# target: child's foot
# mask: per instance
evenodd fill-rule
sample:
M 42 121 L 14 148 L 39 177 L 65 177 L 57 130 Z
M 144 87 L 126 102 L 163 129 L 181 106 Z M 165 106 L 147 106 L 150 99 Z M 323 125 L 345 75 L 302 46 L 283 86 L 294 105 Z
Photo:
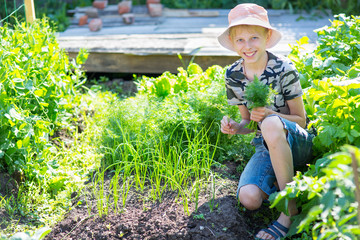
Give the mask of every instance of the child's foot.
M 263 229 L 259 231 L 260 232 L 256 235 L 256 239 L 266 239 L 275 240 L 280 239 L 286 236 L 288 229 L 291 224 L 290 217 L 289 217 L 284 214 L 282 212 L 278 220 L 271 223 L 267 229 Z

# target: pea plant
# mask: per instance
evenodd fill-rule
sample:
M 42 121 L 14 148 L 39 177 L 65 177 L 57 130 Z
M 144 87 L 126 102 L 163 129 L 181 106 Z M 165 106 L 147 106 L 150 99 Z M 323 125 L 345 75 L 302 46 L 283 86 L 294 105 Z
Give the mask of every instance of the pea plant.
M 11 174 L 17 172 L 28 179 L 40 179 L 42 174 L 49 168 L 56 168 L 56 162 L 50 163 L 43 163 L 44 156 L 54 150 L 49 141 L 50 136 L 59 128 L 70 123 L 78 88 L 82 83 L 83 73 L 80 69 L 80 65 L 84 62 L 87 56 L 86 52 L 81 52 L 76 60 L 70 62 L 64 50 L 60 49 L 55 36 L 49 26 L 47 19 L 42 19 L 27 27 L 25 23 L 16 25 L 13 30 L 5 26 L 0 28 L 0 59 L 1 63 L 0 70 L 0 135 L 0 168 Z

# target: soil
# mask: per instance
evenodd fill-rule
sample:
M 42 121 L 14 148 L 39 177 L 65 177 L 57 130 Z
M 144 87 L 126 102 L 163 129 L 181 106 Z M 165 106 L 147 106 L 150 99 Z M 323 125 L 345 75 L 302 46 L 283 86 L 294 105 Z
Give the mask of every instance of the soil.
M 195 203 L 191 203 L 189 207 L 189 214 L 186 213 L 182 204 L 180 203 L 176 193 L 172 192 L 166 192 L 163 196 L 161 202 L 144 201 L 143 195 L 132 191 L 127 201 L 125 209 L 120 213 L 116 213 L 110 210 L 107 215 L 100 217 L 94 205 L 90 212 L 87 204 L 79 205 L 69 212 L 62 221 L 52 228 L 52 232 L 44 238 L 50 240 L 65 239 L 142 239 L 178 239 L 201 240 L 222 239 L 227 240 L 238 239 L 253 239 L 254 234 L 266 225 L 270 219 L 274 218 L 274 211 L 265 206 L 256 211 L 248 211 L 238 205 L 235 195 L 239 175 L 236 171 L 237 164 L 233 162 L 228 162 L 222 168 L 214 169 L 222 178 L 216 178 L 215 185 L 215 198 L 212 198 L 209 190 L 204 190 L 200 194 L 196 212 Z M 83 198 L 74 193 L 74 204 Z

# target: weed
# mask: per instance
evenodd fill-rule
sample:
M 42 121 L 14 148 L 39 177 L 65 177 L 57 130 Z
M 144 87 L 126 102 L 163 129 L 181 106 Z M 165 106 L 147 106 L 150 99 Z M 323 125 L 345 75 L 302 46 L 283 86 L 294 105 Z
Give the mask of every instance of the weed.
M 193 217 L 193 219 L 198 220 L 205 220 L 205 218 L 203 214 L 195 214 Z

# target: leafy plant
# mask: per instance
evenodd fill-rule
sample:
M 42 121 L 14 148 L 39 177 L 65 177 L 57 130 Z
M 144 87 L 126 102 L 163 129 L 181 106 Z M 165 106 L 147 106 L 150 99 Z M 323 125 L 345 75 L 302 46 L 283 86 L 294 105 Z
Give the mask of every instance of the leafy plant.
M 300 74 L 300 80 L 303 88 L 305 88 L 305 107 L 312 126 L 316 127 L 318 131 L 318 135 L 314 140 L 314 150 L 315 156 L 321 157 L 325 153 L 338 151 L 340 146 L 347 144 L 352 144 L 359 147 L 360 142 L 359 127 L 357 123 L 359 119 L 358 100 L 359 102 L 359 82 L 357 79 L 360 75 L 360 70 L 359 27 L 360 19 L 356 17 L 347 17 L 343 14 L 336 16 L 331 26 L 322 28 L 317 31 L 319 40 L 318 45 L 314 51 L 302 53 L 302 46 L 308 42 L 308 38 L 303 38 L 298 41 L 298 45 L 292 47 L 292 51 L 289 57 L 295 64 Z
M 250 110 L 254 108 L 261 107 L 263 107 L 271 105 L 274 100 L 274 96 L 275 92 L 267 85 L 260 82 L 257 76 L 254 76 L 254 80 L 247 85 L 246 88 L 244 98 L 248 101 L 248 105 L 247 106 Z M 257 127 L 258 123 L 252 120 L 251 120 L 249 124 L 246 127 L 252 130 L 257 130 Z
M 308 89 L 306 96 L 309 103 L 313 103 L 307 105 L 307 111 L 318 131 L 318 135 L 314 139 L 314 151 L 316 155 L 320 156 L 325 153 L 332 153 L 338 151 L 340 146 L 347 144 L 358 146 L 360 146 L 360 127 L 358 123 L 360 120 L 360 80 L 350 80 L 337 82 L 327 79 L 322 80 L 317 80 L 313 82 L 313 87 Z
M 1 44 L 0 49 L 1 62 L 0 71 L 1 82 L 0 87 L 1 138 L 0 143 L 0 168 L 11 174 L 18 171 L 30 179 L 38 179 L 47 168 L 55 168 L 55 164 L 43 162 L 44 156 L 54 150 L 49 142 L 49 138 L 59 127 L 63 127 L 71 121 L 71 114 L 73 110 L 73 102 L 76 96 L 76 90 L 81 84 L 83 73 L 80 69 L 80 65 L 84 62 L 87 56 L 86 52 L 81 52 L 75 61 L 70 62 L 64 51 L 60 49 L 55 36 L 49 27 L 47 19 L 36 21 L 31 27 L 25 24 L 17 25 L 13 30 L 6 27 L 0 27 Z
M 112 187 L 119 190 L 120 194 L 114 192 L 113 199 L 120 199 L 116 196 L 121 195 L 122 204 L 114 204 L 114 208 L 120 206 L 125 207 L 127 193 L 131 186 L 140 191 L 150 187 L 150 198 L 154 200 L 161 199 L 163 192 L 167 190 L 177 191 L 187 212 L 188 201 L 197 200 L 204 179 L 211 175 L 212 162 L 237 157 L 244 152 L 243 157 L 246 161 L 254 150 L 244 143 L 250 140 L 242 136 L 229 140 L 219 130 L 219 123 L 223 115 L 227 114 L 237 116 L 236 108 L 227 108 L 225 96 L 225 87 L 222 80 L 224 72 L 223 68 L 215 66 L 203 71 L 199 65 L 192 63 L 185 69 L 179 67 L 177 76 L 167 72 L 156 78 L 143 77 L 138 80 L 138 94 L 133 97 L 114 102 L 108 115 L 103 119 L 108 119 L 103 136 L 104 156 L 103 169 L 112 169 L 118 173 L 115 178 L 122 179 L 119 186 Z M 241 146 L 240 149 L 234 149 L 234 145 Z
M 318 160 L 304 175 L 298 172 L 293 182 L 289 184 L 285 189 L 278 193 L 270 196 L 272 207 L 276 206 L 279 211 L 287 212 L 287 203 L 292 199 L 297 199 L 298 207 L 302 207 L 302 212 L 293 218 L 294 221 L 289 232 L 289 236 L 305 231 L 308 233 L 312 230 L 312 237 L 320 240 L 325 239 L 357 239 L 360 235 L 360 228 L 356 217 L 358 213 L 358 204 L 355 200 L 354 191 L 355 193 L 355 182 L 360 180 L 354 180 L 354 173 L 351 164 L 351 157 L 350 152 L 355 153 L 358 162 L 360 162 L 360 149 L 347 145 L 342 148 L 343 151 Z
M 357 17 L 347 17 L 343 14 L 336 16 L 331 26 L 322 28 L 317 31 L 319 39 L 317 48 L 312 52 L 302 53 L 302 46 L 308 42 L 308 38 L 303 38 L 298 41 L 298 45 L 292 47 L 292 51 L 289 57 L 295 64 L 300 73 L 300 80 L 303 88 L 305 88 L 305 106 L 307 114 L 311 121 L 311 126 L 317 127 L 318 135 L 314 140 L 314 155 L 320 157 L 326 153 L 338 151 L 340 146 L 347 144 L 352 144 L 359 147 L 360 141 L 360 129 L 358 125 L 359 117 L 358 103 L 360 95 L 359 92 L 360 60 L 359 37 L 359 27 L 360 19 Z
M 298 172 L 293 181 L 281 192 L 271 195 L 270 199 L 273 206 L 286 213 L 289 200 L 297 198 L 298 207 L 302 209 L 301 213 L 293 218 L 294 222 L 290 231 L 290 236 L 304 231 L 317 239 L 359 239 L 360 231 L 356 217 L 358 205 L 355 201 L 354 192 L 355 188 L 354 171 L 350 166 L 351 160 L 350 153 L 354 153 L 359 161 L 360 129 L 358 124 L 360 115 L 359 106 L 360 93 L 359 64 L 359 43 L 358 30 L 359 17 L 347 17 L 342 14 L 337 16 L 330 26 L 318 30 L 319 44 L 313 52 L 301 53 L 303 44 L 308 43 L 306 38 L 300 39 L 297 46 L 293 47 L 290 57 L 299 69 L 301 83 L 305 91 L 305 108 L 311 121 L 309 125 L 317 128 L 318 134 L 314 139 L 314 154 L 318 161 L 313 165 L 309 165 L 308 171 L 303 174 Z
M 359 45 L 360 33 L 360 18 L 355 16 L 345 16 L 344 14 L 335 15 L 331 26 L 326 26 L 317 30 L 318 40 L 318 44 L 316 48 L 313 52 L 309 52 L 303 51 L 304 47 L 303 46 L 307 44 L 309 39 L 305 36 L 297 42 L 297 45 L 292 46 L 292 50 L 289 57 L 294 63 L 300 74 L 300 80 L 303 88 L 309 87 L 313 81 L 318 79 L 339 77 L 355 78 L 360 75 L 360 50 Z
M 47 227 L 43 227 L 39 229 L 38 229 L 33 236 L 29 236 L 31 235 L 28 233 L 17 233 L 10 238 L 9 240 L 39 240 L 43 239 L 46 235 L 50 233 L 51 229 Z M 3 239 L 2 237 L 1 239 Z
M 152 78 L 144 77 L 138 80 L 138 95 L 134 98 L 125 100 L 121 107 L 116 107 L 123 110 L 118 118 L 129 118 L 124 123 L 124 128 L 132 129 L 134 135 L 139 131 L 143 131 L 147 126 L 151 126 L 156 129 L 159 135 L 163 135 L 165 142 L 171 139 L 175 142 L 183 133 L 184 128 L 192 136 L 197 135 L 194 131 L 199 125 L 206 127 L 213 126 L 208 133 L 211 142 L 215 142 L 219 133 L 216 126 L 221 120 L 222 116 L 228 115 L 234 118 L 239 117 L 237 108 L 231 108 L 226 105 L 225 90 L 223 82 L 223 74 L 224 69 L 219 66 L 213 66 L 203 71 L 199 65 L 193 63 L 188 66 L 187 70 L 180 68 L 177 75 L 166 73 L 156 78 Z M 234 138 L 230 140 L 221 134 L 220 140 L 223 150 L 217 152 L 219 159 L 229 158 L 241 158 L 248 159 L 252 152 L 252 147 L 246 147 L 243 143 L 249 136 Z M 235 150 L 232 144 L 242 144 L 243 148 Z M 134 113 L 133 109 L 139 110 Z

